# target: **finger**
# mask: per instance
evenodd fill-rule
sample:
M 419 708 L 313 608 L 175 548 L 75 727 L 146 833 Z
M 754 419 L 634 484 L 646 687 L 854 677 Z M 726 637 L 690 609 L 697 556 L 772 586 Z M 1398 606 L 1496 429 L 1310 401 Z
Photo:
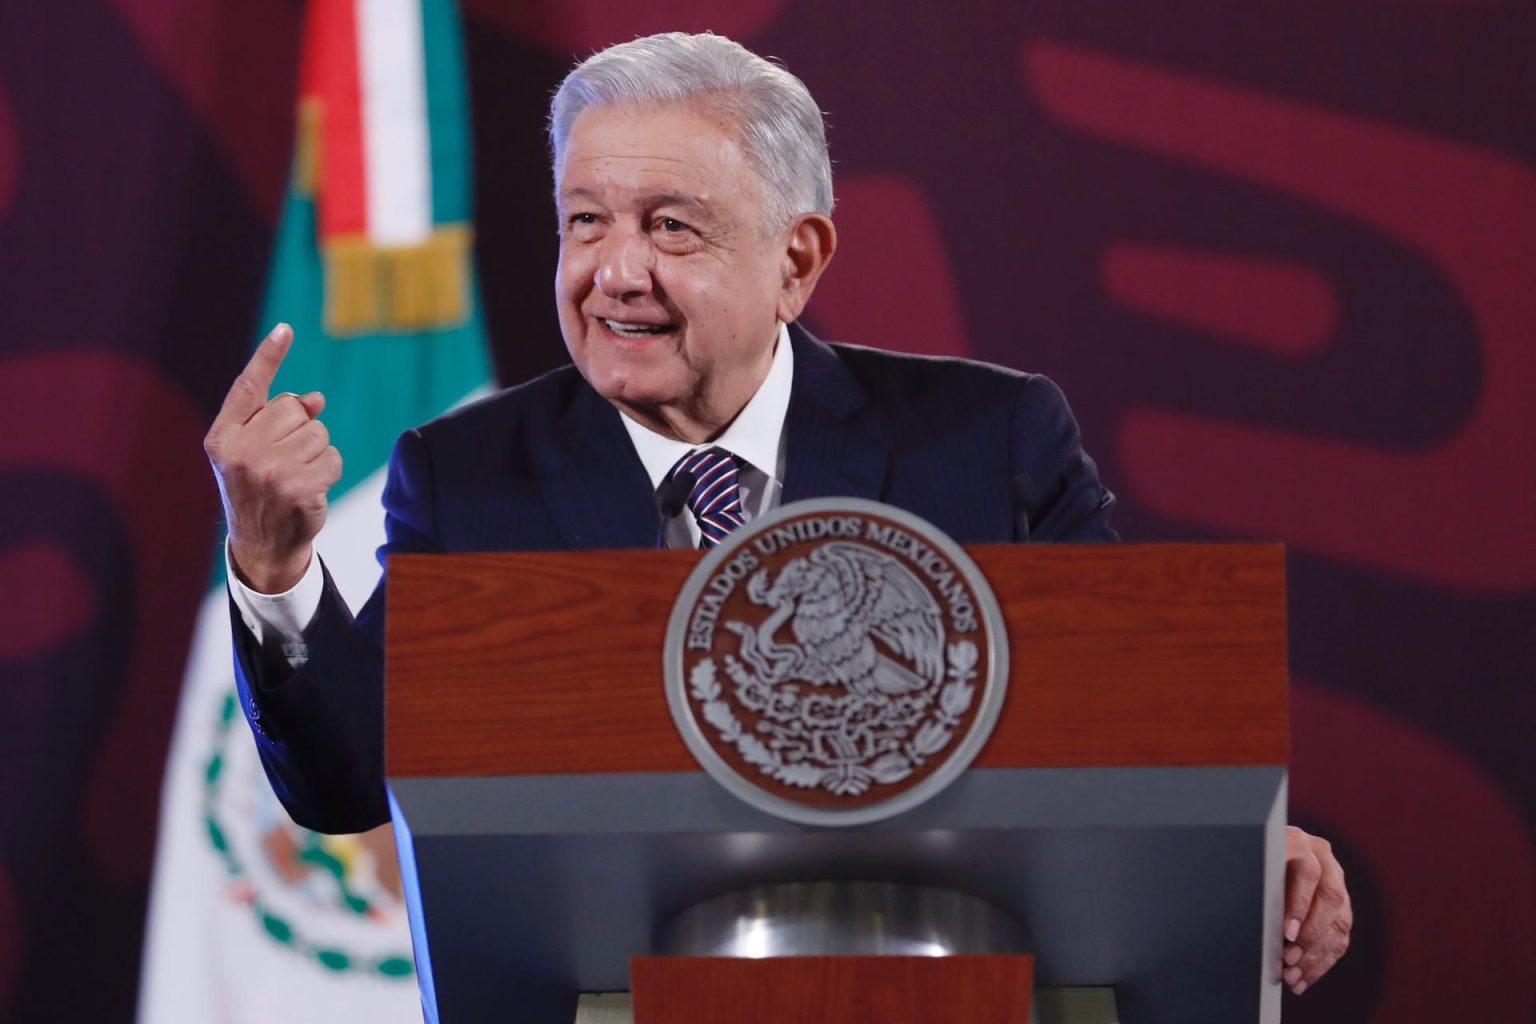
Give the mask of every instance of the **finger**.
M 294 482 L 296 491 L 316 495 L 323 504 L 327 493 L 341 476 L 342 460 L 339 452 L 333 445 L 321 450 L 313 459 L 296 468 L 300 475 Z
M 1343 935 L 1341 943 L 1335 945 L 1319 946 L 1310 951 L 1297 966 L 1287 969 L 1287 984 L 1291 985 L 1293 992 L 1298 995 L 1322 978 L 1339 960 L 1348 949 L 1347 935 Z
M 1311 845 L 1312 836 L 1292 826 L 1287 828 L 1287 850 L 1285 916 L 1284 934 L 1287 941 L 1296 941 L 1309 912 L 1322 872 L 1321 864 Z
M 302 395 L 295 396 L 306 411 L 311 419 L 317 418 L 325 407 L 325 397 L 320 391 L 312 391 Z
M 223 422 L 244 424 L 265 406 L 273 379 L 290 346 L 293 336 L 292 330 L 287 324 L 279 323 L 258 345 L 249 362 L 237 377 L 225 399 L 215 423 Z
M 1320 956 L 1313 962 L 1304 962 L 1300 967 L 1302 974 L 1300 980 L 1292 984 L 1293 993 L 1298 994 L 1315 984 L 1327 974 L 1343 955 L 1343 949 L 1339 950 L 1331 950 L 1325 955 Z
M 313 421 L 300 397 L 292 393 L 283 393 L 274 397 L 260 410 L 249 419 L 247 425 L 253 436 L 274 444 L 283 441 L 300 428 Z
M 328 446 L 317 455 L 309 464 L 319 472 L 322 485 L 327 489 L 338 481 L 342 475 L 343 463 L 341 454 L 335 446 Z
M 308 420 L 290 433 L 278 446 L 278 452 L 283 459 L 299 464 L 308 463 L 330 444 L 330 437 L 327 429 L 320 420 Z
M 267 405 L 269 406 L 282 400 L 292 399 L 297 404 L 307 418 L 313 420 L 322 412 L 325 406 L 325 398 L 321 392 L 313 391 L 301 395 L 290 391 L 285 391 L 271 398 Z
M 1342 867 L 1325 843 L 1320 855 L 1322 873 L 1309 914 L 1301 930 L 1297 943 L 1304 951 L 1297 964 L 1301 971 L 1303 984 L 1314 983 L 1333 966 L 1348 949 L 1353 916 Z
M 1319 865 L 1319 877 L 1308 912 L 1296 941 L 1304 949 L 1309 949 L 1324 939 L 1331 923 L 1348 908 L 1349 901 L 1342 868 L 1327 842 L 1314 839 L 1313 846 Z

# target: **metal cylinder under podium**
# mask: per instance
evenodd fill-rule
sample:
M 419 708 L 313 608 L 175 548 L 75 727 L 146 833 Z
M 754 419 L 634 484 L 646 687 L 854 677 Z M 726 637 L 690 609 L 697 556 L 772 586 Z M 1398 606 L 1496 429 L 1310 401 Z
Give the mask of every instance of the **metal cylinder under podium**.
M 749 957 L 848 955 L 938 956 L 965 954 L 1030 952 L 1026 931 L 1015 920 L 985 901 L 957 891 L 884 882 L 781 883 L 733 892 L 696 904 L 664 923 L 659 938 L 660 952 L 670 955 Z

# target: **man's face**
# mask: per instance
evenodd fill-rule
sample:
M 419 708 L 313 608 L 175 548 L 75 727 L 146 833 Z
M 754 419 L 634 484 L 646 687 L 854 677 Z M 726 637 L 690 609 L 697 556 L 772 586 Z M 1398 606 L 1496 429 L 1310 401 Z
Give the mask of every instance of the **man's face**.
M 719 432 L 755 392 L 770 366 L 779 318 L 794 318 L 781 293 L 790 266 L 780 239 L 769 239 L 763 217 L 764 186 L 748 164 L 729 123 L 706 104 L 647 107 L 589 107 L 577 119 L 567 140 L 557 190 L 561 238 L 556 294 L 562 332 L 573 361 L 597 392 L 651 427 L 697 442 Z

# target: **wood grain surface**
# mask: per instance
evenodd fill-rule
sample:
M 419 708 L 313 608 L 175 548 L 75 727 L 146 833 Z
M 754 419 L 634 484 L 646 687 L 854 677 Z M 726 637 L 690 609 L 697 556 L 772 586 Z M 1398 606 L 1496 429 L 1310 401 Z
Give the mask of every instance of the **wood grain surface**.
M 1165 544 L 1161 545 L 993 545 L 968 547 L 1005 609 L 1011 654 L 1008 700 L 977 766 L 1088 766 L 1284 764 L 1287 756 L 1284 548 L 1273 544 Z M 395 556 L 389 566 L 387 650 L 388 772 L 395 777 L 697 770 L 672 721 L 660 678 L 662 642 L 675 595 L 700 556 L 692 551 L 609 551 Z
M 1028 1024 L 1033 961 L 1028 955 L 958 955 L 941 957 L 870 956 L 776 957 L 756 959 L 697 957 L 635 957 L 630 962 L 635 1024 L 785 1024 L 833 1021 L 848 1024 Z

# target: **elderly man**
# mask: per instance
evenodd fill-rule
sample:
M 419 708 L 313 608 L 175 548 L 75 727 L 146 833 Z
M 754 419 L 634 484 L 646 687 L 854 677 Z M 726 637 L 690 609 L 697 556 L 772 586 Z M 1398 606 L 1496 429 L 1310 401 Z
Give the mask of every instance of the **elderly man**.
M 923 359 L 819 341 L 796 325 L 836 247 L 831 175 L 821 115 L 803 82 L 721 36 L 668 34 L 611 47 L 573 69 L 553 100 L 550 123 L 560 246 L 555 298 L 572 365 L 403 434 L 391 460 L 385 503 L 389 552 L 712 545 L 731 526 L 790 500 L 831 494 L 872 498 L 915 511 L 961 542 L 1110 541 L 1112 496 L 1101 485 L 1061 393 L 1045 378 L 964 361 Z M 388 818 L 382 773 L 382 588 L 354 620 L 312 550 L 341 461 L 320 423 L 321 395 L 268 397 L 269 384 L 293 337 L 281 324 L 264 340 L 234 385 L 206 440 L 226 510 L 238 682 L 267 774 L 296 822 L 326 831 L 359 831 Z M 1284 978 L 1298 993 L 1330 967 L 1343 950 L 1351 918 L 1340 870 L 1326 843 L 1291 829 Z M 720 474 L 731 479 L 725 500 L 706 510 L 686 482 Z

